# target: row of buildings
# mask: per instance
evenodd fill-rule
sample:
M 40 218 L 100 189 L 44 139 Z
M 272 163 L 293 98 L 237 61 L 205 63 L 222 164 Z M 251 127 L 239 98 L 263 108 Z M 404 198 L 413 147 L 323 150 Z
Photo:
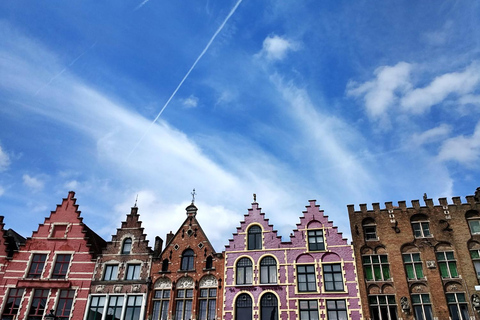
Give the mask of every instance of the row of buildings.
M 456 196 L 450 205 L 444 197 L 436 204 L 425 196 L 423 207 L 416 199 L 409 208 L 404 201 L 395 206 L 388 201 L 383 209 L 376 202 L 369 211 L 366 205 L 360 205 L 360 211 L 348 205 L 352 234 L 352 244 L 347 241 L 314 201 L 310 201 L 288 241 L 283 241 L 255 201 L 222 252 L 216 252 L 197 220 L 197 207 L 192 203 L 186 209 L 186 218 L 175 234 L 170 232 L 164 240 L 157 236 L 153 248 L 149 245 L 135 205 L 108 243 L 84 224 L 72 191 L 27 240 L 4 225 L 0 216 L 0 305 L 2 320 L 72 319 L 77 320 L 273 320 L 365 319 L 386 320 L 480 319 L 480 221 L 480 187 L 475 196 L 466 196 L 466 203 Z

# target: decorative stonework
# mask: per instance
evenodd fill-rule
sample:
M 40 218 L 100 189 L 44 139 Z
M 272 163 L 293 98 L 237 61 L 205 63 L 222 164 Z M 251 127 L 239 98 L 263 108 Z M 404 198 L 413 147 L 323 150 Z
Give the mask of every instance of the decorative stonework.
M 133 284 L 132 287 L 132 292 L 136 293 L 140 292 L 141 286 L 140 284 Z
M 427 268 L 431 269 L 436 268 L 436 262 L 432 260 L 430 261 L 426 261 Z
M 172 284 L 170 280 L 171 279 L 165 278 L 159 278 L 155 284 L 155 289 L 170 289 L 172 288 Z
M 188 277 L 183 277 L 179 279 L 176 286 L 178 290 L 179 289 L 183 289 L 192 288 L 194 287 L 194 282 L 192 278 Z
M 123 288 L 123 285 L 115 285 L 113 290 L 115 294 L 116 293 L 121 293 Z
M 207 275 L 201 279 L 199 285 L 201 288 L 212 287 L 217 287 L 218 283 L 217 279 L 212 275 Z
M 97 285 L 95 289 L 95 292 L 98 293 L 103 293 L 105 289 L 105 285 Z

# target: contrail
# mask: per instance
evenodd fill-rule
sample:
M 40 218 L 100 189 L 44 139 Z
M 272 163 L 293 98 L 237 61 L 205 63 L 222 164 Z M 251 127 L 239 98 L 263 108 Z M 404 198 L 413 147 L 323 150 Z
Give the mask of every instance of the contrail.
M 143 135 L 128 155 L 126 159 L 128 160 L 129 158 L 143 140 L 151 128 L 159 118 L 179 89 L 200 60 L 209 48 L 212 43 L 215 39 L 217 35 L 221 32 L 225 25 L 243 0 L 238 0 L 234 7 L 232 9 L 223 22 L 216 31 L 201 53 L 197 58 L 191 67 L 178 85 L 156 117 L 150 124 L 147 128 Z
M 136 11 L 137 10 L 147 3 L 149 0 L 145 0 L 137 6 L 133 11 Z
M 34 96 L 35 96 L 41 91 L 51 84 L 54 80 L 60 76 L 70 67 L 85 54 L 94 47 L 97 43 L 97 40 L 93 45 L 88 48 L 71 62 L 68 66 L 63 69 L 57 74 L 53 77 L 42 87 L 35 92 Z

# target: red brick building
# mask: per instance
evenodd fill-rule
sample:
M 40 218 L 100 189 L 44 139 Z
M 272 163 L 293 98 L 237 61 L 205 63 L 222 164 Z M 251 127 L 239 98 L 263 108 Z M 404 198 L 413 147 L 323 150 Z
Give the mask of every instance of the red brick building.
M 4 225 L 4 217 L 0 215 L 0 281 L 2 281 L 5 270 L 5 267 L 8 261 L 12 258 L 14 253 L 18 251 L 20 245 L 24 244 L 26 239 L 11 229 L 4 230 L 5 223 Z
M 142 223 L 139 219 L 138 209 L 135 205 L 126 217 L 126 221 L 122 222 L 121 227 L 117 229 L 117 234 L 112 236 L 112 241 L 108 243 L 97 260 L 88 302 L 88 308 L 85 314 L 85 320 L 104 320 L 108 319 L 129 320 L 139 320 L 144 318 L 147 297 L 151 283 L 149 276 L 153 253 L 148 244 Z
M 424 195 L 425 206 L 421 206 L 419 200 L 412 200 L 412 207 L 407 207 L 405 201 L 399 201 L 397 206 L 393 206 L 391 202 L 386 202 L 384 209 L 377 203 L 373 203 L 373 209 L 367 210 L 366 204 L 360 204 L 360 211 L 355 211 L 353 204 L 348 206 L 349 215 L 355 252 L 359 285 L 365 319 L 402 319 L 406 320 L 441 319 L 480 319 L 480 289 L 479 285 L 480 269 L 480 192 L 478 188 L 476 196 L 467 196 L 465 203 L 458 197 L 453 197 L 453 203 L 447 203 L 447 198 L 440 198 L 438 205 Z
M 171 233 L 167 235 L 165 249 L 153 259 L 151 276 L 153 283 L 153 291 L 149 298 L 147 313 L 147 318 L 154 320 L 168 320 L 172 319 L 179 320 L 208 320 L 221 319 L 223 298 L 222 281 L 224 266 L 223 255 L 215 251 L 196 218 L 197 208 L 193 203 L 186 208 L 187 217 L 175 234 Z M 162 246 L 156 244 L 156 252 Z
M 1 313 L 1 319 L 18 319 L 41 320 L 52 308 L 59 319 L 82 319 L 85 311 L 92 276 L 95 266 L 95 260 L 101 249 L 107 243 L 83 223 L 73 192 L 69 192 L 68 196 L 45 220 L 26 242 L 20 246 L 18 252 L 14 252 L 12 258 L 6 260 L 3 277 L 0 281 Z

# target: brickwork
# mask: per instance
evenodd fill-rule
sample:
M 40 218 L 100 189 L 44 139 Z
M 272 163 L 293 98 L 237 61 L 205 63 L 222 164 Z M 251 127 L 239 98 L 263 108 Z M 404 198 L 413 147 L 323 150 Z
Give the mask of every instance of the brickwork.
M 352 247 L 337 229 L 315 202 L 311 200 L 288 242 L 283 242 L 255 201 L 225 249 L 225 299 L 223 319 L 228 320 L 269 319 L 326 319 L 327 311 L 334 312 L 339 319 L 361 319 L 361 309 Z M 334 284 L 332 278 L 336 279 Z
M 4 276 L 0 284 L 2 319 L 42 319 L 49 309 L 54 309 L 57 316 L 64 316 L 60 319 L 82 319 L 85 311 L 92 276 L 95 266 L 95 260 L 101 249 L 105 245 L 105 241 L 88 228 L 83 222 L 74 197 L 74 192 L 69 192 L 68 196 L 46 219 L 18 251 L 14 253 L 12 259 L 6 262 Z M 39 304 L 35 305 L 35 294 L 44 293 L 45 305 Z M 7 303 L 9 297 L 15 297 L 15 303 Z
M 85 314 L 85 320 L 104 320 L 107 314 L 99 310 L 102 306 L 106 309 L 114 304 L 118 308 L 119 319 L 126 319 L 126 314 L 130 312 L 129 308 L 138 310 L 138 319 L 143 319 L 147 296 L 151 287 L 150 270 L 153 255 L 153 251 L 148 245 L 137 207 L 132 207 L 130 212 L 115 234 L 97 259 L 89 299 L 89 308 Z M 128 302 L 136 304 L 129 307 Z
M 163 319 L 189 320 L 206 319 L 221 319 L 221 315 L 223 300 L 222 292 L 223 288 L 223 255 L 215 251 L 196 218 L 197 208 L 193 203 L 186 208 L 187 217 L 175 234 L 167 235 L 166 247 L 153 259 L 151 276 L 153 283 L 153 291 L 149 298 L 147 313 L 148 318 L 154 320 Z M 213 306 L 208 310 L 208 305 Z M 155 251 L 159 250 L 157 245 Z
M 412 207 L 407 207 L 405 201 L 399 201 L 396 207 L 390 202 L 385 203 L 385 209 L 375 202 L 369 211 L 364 203 L 360 205 L 360 211 L 355 211 L 354 205 L 349 205 L 348 209 L 358 272 L 358 277 L 365 319 L 377 319 L 375 314 L 380 313 L 380 308 L 374 300 L 378 299 L 390 299 L 390 316 L 386 319 L 427 319 L 430 313 L 437 319 L 465 319 L 470 316 L 480 320 L 477 310 L 470 301 L 478 294 L 479 284 L 470 251 L 475 255 L 474 251 L 480 249 L 480 203 L 472 196 L 466 196 L 466 202 L 462 203 L 459 197 L 453 197 L 453 203 L 448 204 L 446 198 L 440 198 L 438 204 L 424 196 L 425 205 L 421 206 L 419 200 L 412 200 Z M 447 303 L 447 298 L 456 299 L 465 298 L 465 302 Z M 463 313 L 463 317 L 449 312 Z M 423 316 L 416 313 L 423 312 Z

